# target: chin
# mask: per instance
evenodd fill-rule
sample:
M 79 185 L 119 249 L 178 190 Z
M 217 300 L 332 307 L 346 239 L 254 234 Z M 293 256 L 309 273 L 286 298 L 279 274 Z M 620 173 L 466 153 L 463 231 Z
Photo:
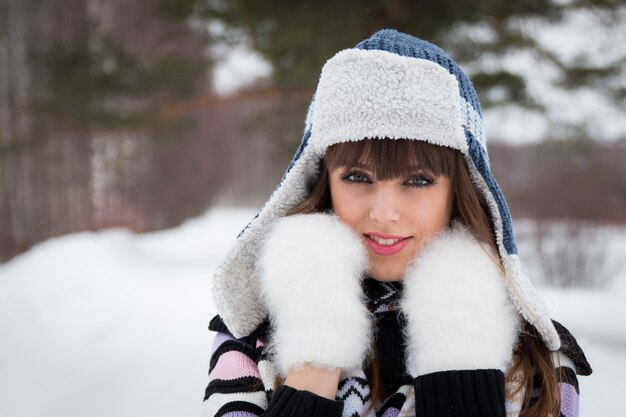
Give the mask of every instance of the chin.
M 403 279 L 404 271 L 400 272 L 388 271 L 370 271 L 369 276 L 374 279 L 381 282 L 388 282 L 399 281 Z

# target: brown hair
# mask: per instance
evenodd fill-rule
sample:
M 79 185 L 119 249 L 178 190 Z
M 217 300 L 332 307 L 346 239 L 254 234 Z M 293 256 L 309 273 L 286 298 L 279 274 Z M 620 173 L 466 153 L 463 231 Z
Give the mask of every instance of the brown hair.
M 452 219 L 457 219 L 470 228 L 475 235 L 491 247 L 494 253 L 498 253 L 496 238 L 487 203 L 482 195 L 478 193 L 471 180 L 463 155 L 457 150 L 448 147 L 435 145 L 422 141 L 398 139 L 371 139 L 354 142 L 349 142 L 331 145 L 320 164 L 320 175 L 306 199 L 287 213 L 287 215 L 326 211 L 332 209 L 329 185 L 329 171 L 342 167 L 351 167 L 358 163 L 367 163 L 373 168 L 375 177 L 380 180 L 405 176 L 414 171 L 415 166 L 430 171 L 436 176 L 445 175 L 451 179 L 453 195 Z M 551 353 L 542 341 L 536 329 L 526 321 L 514 351 L 516 360 L 506 376 L 507 381 L 517 372 L 522 371 L 523 380 L 518 389 L 525 388 L 521 417 L 544 417 L 549 414 L 558 415 L 560 408 L 560 395 L 557 370 L 554 365 Z M 371 383 L 371 407 L 391 393 L 386 393 L 381 378 L 375 350 L 368 360 L 366 373 Z M 533 378 L 538 378 L 541 388 L 541 392 L 538 398 L 531 398 L 533 391 Z M 503 266 L 499 260 L 499 266 L 503 271 Z

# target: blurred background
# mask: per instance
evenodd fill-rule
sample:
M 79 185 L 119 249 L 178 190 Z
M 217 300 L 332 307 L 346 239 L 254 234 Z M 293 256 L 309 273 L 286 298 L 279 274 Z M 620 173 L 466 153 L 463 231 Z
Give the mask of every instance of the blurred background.
M 351 47 L 377 30 L 390 27 L 427 39 L 443 47 L 469 74 L 483 103 L 491 165 L 511 208 L 524 267 L 546 297 L 552 314 L 578 337 L 596 372 L 581 383 L 583 415 L 623 415 L 626 410 L 615 398 L 626 386 L 626 289 L 626 2 L 617 0 L 441 1 L 153 0 L 0 0 L 0 350 L 0 416 L 162 416 L 198 414 L 206 379 L 212 337 L 205 329 L 214 312 L 209 290 L 212 271 L 230 243 L 272 193 L 301 139 L 306 111 L 324 62 L 340 50 Z

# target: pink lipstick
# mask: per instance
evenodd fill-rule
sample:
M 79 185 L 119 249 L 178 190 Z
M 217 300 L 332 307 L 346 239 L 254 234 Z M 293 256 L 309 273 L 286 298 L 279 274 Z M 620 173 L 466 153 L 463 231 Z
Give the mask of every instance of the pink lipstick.
M 403 238 L 403 237 L 391 235 L 385 235 L 378 233 L 372 232 L 364 234 L 368 247 L 375 253 L 382 256 L 391 256 L 401 251 L 408 244 L 410 237 Z M 385 242 L 379 242 L 382 240 L 397 240 L 397 242 L 392 244 L 389 241 Z

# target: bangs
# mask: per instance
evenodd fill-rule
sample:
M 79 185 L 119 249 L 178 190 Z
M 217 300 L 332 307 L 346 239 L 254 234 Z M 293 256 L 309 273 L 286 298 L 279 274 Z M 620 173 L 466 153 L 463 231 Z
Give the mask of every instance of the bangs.
M 428 170 L 436 176 L 444 175 L 452 179 L 457 159 L 460 153 L 456 150 L 448 147 L 431 144 L 420 140 L 398 139 L 367 139 L 365 140 L 344 142 L 333 145 L 328 148 L 324 159 L 326 167 L 330 170 L 338 168 L 351 168 L 363 164 L 370 166 L 377 180 L 387 180 L 412 174 L 419 169 Z

